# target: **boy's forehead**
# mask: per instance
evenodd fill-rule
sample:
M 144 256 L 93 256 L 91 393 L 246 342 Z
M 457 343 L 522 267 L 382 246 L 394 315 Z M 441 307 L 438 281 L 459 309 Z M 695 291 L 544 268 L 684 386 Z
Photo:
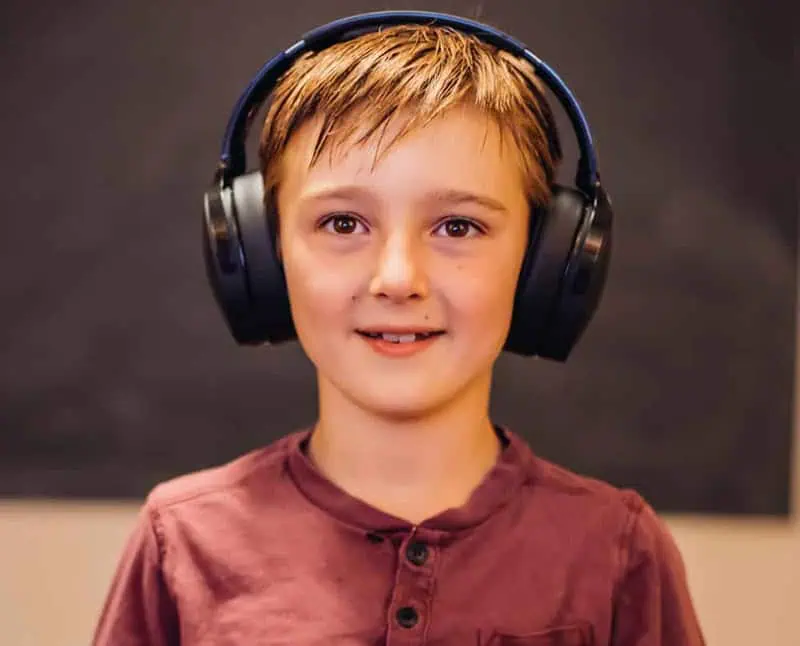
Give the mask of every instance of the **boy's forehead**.
M 413 113 L 398 114 L 377 128 L 355 114 L 340 122 L 332 124 L 327 135 L 321 141 L 322 130 L 326 125 L 322 116 L 315 116 L 301 125 L 288 141 L 281 162 L 284 180 L 310 180 L 321 175 L 363 176 L 378 172 L 388 156 L 395 165 L 404 162 L 427 168 L 441 175 L 467 175 L 466 179 L 489 179 L 495 175 L 518 175 L 520 154 L 511 137 L 491 116 L 474 107 L 464 106 L 447 112 L 427 123 L 415 123 Z

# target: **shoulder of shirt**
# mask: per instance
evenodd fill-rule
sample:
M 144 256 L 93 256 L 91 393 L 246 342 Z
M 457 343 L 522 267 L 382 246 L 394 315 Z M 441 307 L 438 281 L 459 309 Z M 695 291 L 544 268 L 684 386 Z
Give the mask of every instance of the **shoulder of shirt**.
M 601 526 L 613 529 L 619 549 L 619 576 L 644 562 L 659 563 L 658 567 L 666 568 L 672 573 L 682 577 L 683 566 L 680 552 L 668 526 L 645 498 L 633 489 L 620 488 L 602 480 L 579 474 L 531 453 L 527 494 L 534 505 L 537 495 L 543 493 L 554 513 L 559 518 L 564 516 L 583 519 L 602 518 Z
M 649 507 L 647 503 L 639 493 L 631 489 L 617 487 L 603 480 L 580 474 L 533 454 L 533 467 L 535 474 L 532 482 L 536 488 L 544 488 L 552 495 L 570 497 L 580 497 L 592 504 L 607 506 L 618 507 L 621 512 L 629 514 L 633 520 Z
M 566 515 L 592 516 L 591 510 L 607 518 L 611 516 L 617 518 L 620 545 L 627 554 L 634 549 L 644 549 L 654 552 L 668 551 L 674 553 L 676 549 L 673 538 L 667 526 L 643 496 L 633 489 L 620 488 L 601 480 L 580 474 L 532 454 L 532 477 L 529 481 L 529 494 L 532 498 L 543 490 L 555 510 Z
M 149 508 L 163 509 L 188 501 L 245 486 L 254 474 L 268 478 L 271 471 L 278 478 L 283 468 L 288 448 L 293 439 L 302 432 L 297 432 L 281 438 L 270 444 L 251 451 L 221 465 L 178 476 L 160 483 L 153 488 L 148 495 L 145 504 Z

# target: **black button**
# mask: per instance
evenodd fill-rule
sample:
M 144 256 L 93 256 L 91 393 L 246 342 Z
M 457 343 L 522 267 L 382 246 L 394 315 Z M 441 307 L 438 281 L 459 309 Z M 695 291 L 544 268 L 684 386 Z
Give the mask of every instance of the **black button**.
M 427 546 L 422 543 L 412 542 L 407 546 L 406 555 L 408 560 L 415 565 L 422 566 L 427 560 L 429 552 Z
M 396 618 L 399 625 L 405 628 L 412 628 L 417 624 L 419 617 L 417 612 L 413 607 L 408 606 L 399 608 L 396 614 Z

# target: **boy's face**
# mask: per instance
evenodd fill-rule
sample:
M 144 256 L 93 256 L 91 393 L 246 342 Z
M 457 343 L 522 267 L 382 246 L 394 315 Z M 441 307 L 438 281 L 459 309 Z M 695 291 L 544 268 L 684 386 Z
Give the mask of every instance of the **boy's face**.
M 378 137 L 356 147 L 344 146 L 331 157 L 326 149 L 313 166 L 309 165 L 320 122 L 311 121 L 294 134 L 283 158 L 277 202 L 280 219 L 280 247 L 296 329 L 303 348 L 317 369 L 322 396 L 341 396 L 370 413 L 393 418 L 418 417 L 474 397 L 486 399 L 492 368 L 507 338 L 517 280 L 526 245 L 529 212 L 513 141 L 500 135 L 498 128 L 476 109 L 464 107 L 454 111 L 393 144 L 373 169 Z M 404 336 L 401 344 L 376 337 L 381 331 Z M 405 343 L 413 332 L 435 332 L 434 336 Z M 391 125 L 383 137 L 393 135 Z

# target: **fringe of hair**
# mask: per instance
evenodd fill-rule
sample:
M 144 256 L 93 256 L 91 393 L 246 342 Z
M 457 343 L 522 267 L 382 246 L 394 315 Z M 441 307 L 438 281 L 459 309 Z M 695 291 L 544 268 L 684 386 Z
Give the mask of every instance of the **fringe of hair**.
M 561 161 L 561 150 L 551 110 L 544 98 L 542 84 L 528 63 L 475 37 L 447 27 L 424 25 L 400 25 L 368 33 L 317 52 L 306 53 L 280 78 L 271 95 L 260 142 L 259 155 L 267 196 L 273 194 L 280 180 L 280 159 L 293 133 L 309 120 L 319 117 L 322 123 L 311 161 L 312 165 L 326 149 L 332 154 L 340 145 L 364 143 L 377 134 L 381 138 L 374 163 L 398 140 L 456 107 L 466 105 L 476 106 L 500 126 L 501 135 L 510 135 L 519 154 L 519 163 L 528 188 L 528 199 L 537 205 L 547 201 L 557 164 Z M 395 136 L 384 143 L 383 134 L 390 121 L 399 117 L 405 119 Z

